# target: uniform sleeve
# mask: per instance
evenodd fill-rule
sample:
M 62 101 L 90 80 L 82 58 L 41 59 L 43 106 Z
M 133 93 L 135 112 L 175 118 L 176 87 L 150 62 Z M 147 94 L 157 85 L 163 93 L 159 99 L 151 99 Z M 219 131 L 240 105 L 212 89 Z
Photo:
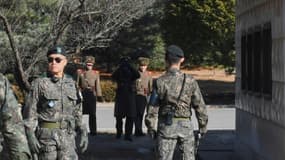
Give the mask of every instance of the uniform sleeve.
M 154 86 L 153 91 L 150 97 L 150 98 L 149 102 L 147 106 L 147 110 L 145 118 L 145 125 L 147 126 L 148 130 L 157 130 L 156 127 L 157 122 L 158 118 L 159 102 L 159 98 L 157 94 L 157 89 L 155 84 Z
M 196 117 L 197 118 L 200 132 L 205 133 L 206 133 L 207 129 L 208 117 L 205 103 L 204 102 L 202 95 L 199 88 L 198 84 L 194 79 L 193 84 L 194 89 L 193 94 L 191 98 L 191 102 L 193 107 L 195 111 Z
M 149 89 L 149 93 L 152 93 L 153 87 L 153 80 L 151 74 L 149 77 L 149 81 L 148 85 Z
M 102 96 L 102 92 L 100 82 L 100 76 L 98 72 L 95 84 L 96 90 L 96 96 L 100 96 L 98 97 Z
M 24 107 L 23 114 L 25 125 L 26 129 L 30 130 L 35 131 L 37 126 L 38 120 L 37 106 L 39 101 L 39 79 L 36 79 L 32 84 L 31 90 L 30 90 L 28 95 L 26 98 L 26 103 Z
M 75 120 L 75 129 L 77 130 L 81 130 L 86 126 L 83 126 L 82 116 L 83 118 L 82 109 L 82 100 L 83 100 L 81 92 L 80 93 L 79 89 L 77 89 L 77 93 L 78 99 L 76 103 L 75 109 L 73 113 Z
M 8 150 L 8 151 L 12 153 L 10 155 L 12 159 L 19 159 L 22 154 L 24 153 L 28 155 L 30 155 L 30 153 L 25 133 L 24 125 L 22 117 L 21 110 L 13 93 L 10 85 L 7 79 L 5 77 L 3 85 L 4 91 L 3 102 L 1 112 L 1 116 L 0 116 L 2 123 L 1 127 L 2 133 L 4 137 L 4 141 L 6 142 Z
M 81 89 L 83 88 L 83 80 L 84 78 L 82 73 L 78 73 L 78 74 L 77 78 L 78 76 L 76 83 L 77 87 Z
M 112 76 L 111 76 L 114 81 L 118 81 L 119 73 L 119 69 L 121 68 L 118 68 L 113 72 Z

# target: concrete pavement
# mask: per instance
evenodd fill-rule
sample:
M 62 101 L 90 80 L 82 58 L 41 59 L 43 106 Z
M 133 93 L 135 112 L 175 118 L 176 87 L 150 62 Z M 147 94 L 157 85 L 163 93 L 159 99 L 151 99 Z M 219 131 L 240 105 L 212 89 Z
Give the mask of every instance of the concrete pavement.
M 154 160 L 155 155 L 153 150 L 155 145 L 154 141 L 148 136 L 140 137 L 134 137 L 132 142 L 126 141 L 122 138 L 117 140 L 115 137 L 114 119 L 112 109 L 112 104 L 99 104 L 97 112 L 98 122 L 98 128 L 99 134 L 94 137 L 89 137 L 90 144 L 88 149 L 86 153 L 80 155 L 80 159 L 87 160 Z M 198 150 L 198 154 L 201 160 L 232 160 L 234 153 L 235 127 L 235 108 L 209 108 L 209 130 L 205 137 L 200 141 L 200 145 Z M 175 153 L 175 160 L 179 157 L 178 149 Z M 85 124 L 88 118 L 89 117 L 84 116 Z

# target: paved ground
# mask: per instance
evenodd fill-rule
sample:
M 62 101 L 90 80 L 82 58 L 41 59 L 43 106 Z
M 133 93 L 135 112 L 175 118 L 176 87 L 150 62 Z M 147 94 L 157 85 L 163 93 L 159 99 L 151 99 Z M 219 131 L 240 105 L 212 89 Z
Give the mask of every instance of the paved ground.
M 154 146 L 154 142 L 151 138 L 147 136 L 138 138 L 134 137 L 134 141 L 132 142 L 126 141 L 122 139 L 115 139 L 115 129 L 109 126 L 114 126 L 114 118 L 111 112 L 112 108 L 110 104 L 106 106 L 99 105 L 97 114 L 98 118 L 98 123 L 99 129 L 99 134 L 94 137 L 89 136 L 90 143 L 89 147 L 86 153 L 80 155 L 80 159 L 85 160 L 154 160 L 154 154 L 153 150 Z M 223 108 L 213 107 L 209 109 L 209 119 L 211 123 L 208 124 L 210 129 L 206 136 L 201 141 L 198 153 L 199 153 L 200 160 L 233 160 L 233 149 L 235 137 L 235 108 Z M 178 150 L 175 154 L 175 160 L 180 156 Z M 89 117 L 85 117 L 85 123 L 88 118 Z
M 81 155 L 80 159 L 89 160 L 154 160 L 154 154 L 153 150 L 154 146 L 154 141 L 147 136 L 138 138 L 134 138 L 133 142 L 126 141 L 122 139 L 116 139 L 114 134 L 106 133 L 101 133 L 97 136 L 93 137 L 89 137 L 90 143 L 89 147 L 86 153 Z M 232 160 L 233 152 L 233 148 L 235 136 L 235 132 L 232 130 L 210 130 L 205 137 L 205 138 L 200 141 L 200 145 L 198 151 L 200 159 L 198 160 Z M 179 155 L 178 149 L 175 153 L 175 157 L 177 157 L 173 159 L 178 159 Z

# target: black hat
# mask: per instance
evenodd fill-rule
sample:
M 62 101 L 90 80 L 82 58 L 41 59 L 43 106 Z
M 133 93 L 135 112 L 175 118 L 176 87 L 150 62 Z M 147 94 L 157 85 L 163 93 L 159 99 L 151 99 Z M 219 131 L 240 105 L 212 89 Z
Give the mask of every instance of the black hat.
M 61 46 L 57 45 L 52 47 L 48 50 L 47 55 L 48 56 L 52 54 L 61 54 L 65 56 L 66 56 L 66 54 L 65 49 Z
M 182 58 L 184 57 L 184 53 L 182 49 L 179 47 L 175 45 L 171 45 L 169 46 L 168 46 L 166 51 L 166 55 L 174 58 Z

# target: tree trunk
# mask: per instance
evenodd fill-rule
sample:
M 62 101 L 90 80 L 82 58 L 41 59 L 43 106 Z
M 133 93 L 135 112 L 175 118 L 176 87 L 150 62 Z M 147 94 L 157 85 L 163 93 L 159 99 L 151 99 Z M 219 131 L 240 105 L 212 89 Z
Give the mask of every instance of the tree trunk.
M 19 86 L 26 91 L 28 91 L 30 88 L 30 82 L 29 84 L 28 79 L 24 72 L 23 68 L 22 63 L 18 49 L 13 36 L 12 33 L 11 27 L 7 19 L 4 15 L 0 13 L 0 18 L 3 22 L 4 28 L 9 40 L 11 48 L 14 54 L 16 62 L 16 72 L 15 70 L 14 75 Z M 18 77 L 20 78 L 17 78 Z

